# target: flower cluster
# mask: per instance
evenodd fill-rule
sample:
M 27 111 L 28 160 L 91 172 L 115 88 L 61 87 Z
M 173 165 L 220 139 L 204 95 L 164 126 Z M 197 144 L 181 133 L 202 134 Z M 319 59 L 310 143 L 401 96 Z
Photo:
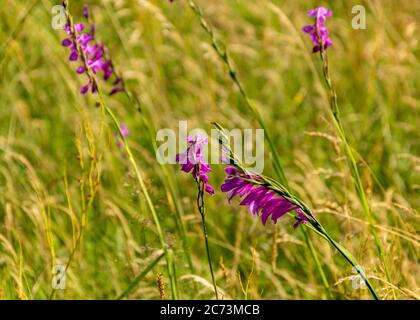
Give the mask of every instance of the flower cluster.
M 239 205 L 248 206 L 249 211 L 254 215 L 259 217 L 260 213 L 262 222 L 265 226 L 269 216 L 274 223 L 277 223 L 277 220 L 289 212 L 296 211 L 298 215 L 297 221 L 294 225 L 295 229 L 299 225 L 307 220 L 307 219 L 299 207 L 281 196 L 276 192 L 256 182 L 262 178 L 258 175 L 241 173 L 236 167 L 227 167 L 225 170 L 227 177 L 224 183 L 221 187 L 221 191 L 228 193 L 228 200 L 230 201 L 236 196 L 243 198 Z
M 308 11 L 308 16 L 316 19 L 313 25 L 308 25 L 303 27 L 302 31 L 306 33 L 310 34 L 311 39 L 314 44 L 313 51 L 314 53 L 326 49 L 333 44 L 328 36 L 329 32 L 325 24 L 327 17 L 332 17 L 332 11 L 323 7 L 319 7 Z
M 188 146 L 186 151 L 182 153 L 176 155 L 176 160 L 181 166 L 181 170 L 187 173 L 191 172 L 193 177 L 197 182 L 201 182 L 204 186 L 204 190 L 208 193 L 212 195 L 214 194 L 214 189 L 209 183 L 208 173 L 212 171 L 209 164 L 205 162 L 204 157 L 202 151 L 204 145 L 208 144 L 208 139 L 199 134 L 194 137 L 189 136 L 187 139 Z
M 91 70 L 95 75 L 99 72 L 103 72 L 103 78 L 106 82 L 110 79 L 114 72 L 111 60 L 106 58 L 106 49 L 103 43 L 96 42 L 94 34 L 96 28 L 94 24 L 92 24 L 87 32 L 85 23 L 74 24 L 74 35 L 68 23 L 64 28 L 64 29 L 69 37 L 62 40 L 62 45 L 70 49 L 69 61 L 79 61 L 83 63 L 75 70 L 79 74 L 83 74 L 87 73 L 83 60 L 76 46 L 75 40 L 77 45 L 84 54 L 86 58 L 86 62 L 87 68 Z M 97 93 L 97 89 L 91 79 L 90 79 L 88 83 L 82 87 L 80 91 L 82 94 L 86 94 L 90 89 L 92 93 Z M 120 85 L 123 79 L 119 78 L 116 78 L 113 82 L 114 87 L 109 94 L 111 95 L 125 90 Z M 87 7 L 84 7 L 83 12 L 83 16 L 88 20 L 89 14 Z

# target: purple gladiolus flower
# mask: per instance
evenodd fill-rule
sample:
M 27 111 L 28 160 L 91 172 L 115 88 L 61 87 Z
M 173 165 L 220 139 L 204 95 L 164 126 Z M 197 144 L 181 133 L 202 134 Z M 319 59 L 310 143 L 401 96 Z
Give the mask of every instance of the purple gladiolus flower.
M 74 34 L 69 25 L 65 25 L 64 30 L 70 38 L 65 38 L 62 42 L 62 46 L 69 48 L 70 52 L 69 59 L 71 61 L 79 61 L 83 62 L 82 58 L 76 47 L 76 44 L 85 55 L 87 68 L 94 74 L 102 72 L 104 81 L 108 81 L 115 72 L 114 72 L 111 60 L 107 59 L 105 54 L 106 50 L 104 44 L 97 42 L 94 35 L 95 29 L 95 25 L 91 25 L 90 31 L 84 31 L 87 29 L 84 23 L 76 23 L 74 26 Z M 90 79 L 87 84 L 82 86 L 80 92 L 85 95 L 90 89 L 92 93 L 97 93 L 97 89 Z M 88 73 L 84 65 L 80 65 L 75 71 L 79 74 L 88 74 Z M 114 88 L 111 90 L 110 95 L 124 91 L 124 88 L 118 87 L 114 83 Z M 83 15 L 87 20 L 89 17 L 89 12 L 86 5 L 83 9 Z
M 323 7 L 319 7 L 308 11 L 308 16 L 316 19 L 313 25 L 307 25 L 302 28 L 302 31 L 309 34 L 314 45 L 313 50 L 314 53 L 323 50 L 327 49 L 328 47 L 332 45 L 332 41 L 328 36 L 329 32 L 325 24 L 327 17 L 332 17 L 332 11 Z
M 242 199 L 239 205 L 246 205 L 251 213 L 255 216 L 260 216 L 264 226 L 270 217 L 273 222 L 277 224 L 277 220 L 289 212 L 296 211 L 298 215 L 297 220 L 298 220 L 294 225 L 295 228 L 302 223 L 308 220 L 307 219 L 299 207 L 288 200 L 278 195 L 278 193 L 266 187 L 255 182 L 261 179 L 260 176 L 253 174 L 248 175 L 240 172 L 236 167 L 227 167 L 225 170 L 227 177 L 224 183 L 221 187 L 221 190 L 227 194 L 229 202 L 235 197 L 237 196 Z
M 186 151 L 182 153 L 176 155 L 176 162 L 181 164 L 181 170 L 187 173 L 191 172 L 192 175 L 196 181 L 202 182 L 204 186 L 204 190 L 208 193 L 212 195 L 214 194 L 214 189 L 209 183 L 208 173 L 212 172 L 209 164 L 205 162 L 204 157 L 202 153 L 202 149 L 204 145 L 208 144 L 208 139 L 200 134 L 198 134 L 194 137 L 189 136 L 187 139 L 188 146 Z

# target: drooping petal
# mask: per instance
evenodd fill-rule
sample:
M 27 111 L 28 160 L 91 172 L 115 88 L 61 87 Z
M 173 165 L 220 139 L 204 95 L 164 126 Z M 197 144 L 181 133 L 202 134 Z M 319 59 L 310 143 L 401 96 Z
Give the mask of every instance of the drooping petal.
M 225 169 L 225 173 L 228 175 L 232 175 L 232 176 L 236 174 L 237 171 L 236 170 L 234 167 L 226 167 Z
M 122 82 L 122 77 L 121 79 L 120 77 L 116 79 L 113 83 L 113 85 L 117 85 Z
M 181 167 L 181 170 L 187 173 L 192 172 L 190 171 L 194 168 L 194 164 L 190 162 L 189 162 L 185 164 L 184 163 Z
M 302 28 L 302 31 L 306 33 L 310 33 L 314 31 L 315 28 L 313 27 L 315 26 L 309 25 L 305 26 Z
M 83 86 L 80 91 L 81 94 L 86 94 L 88 92 L 89 88 L 89 84 L 84 86 Z
M 278 200 L 276 199 L 271 199 L 271 200 L 267 202 L 264 206 L 262 210 L 262 217 L 261 215 L 262 223 L 265 225 L 267 221 L 270 216 L 276 209 L 277 204 Z
M 252 190 L 240 203 L 240 205 L 249 205 L 250 203 L 255 201 L 261 194 L 267 190 L 264 186 L 260 186 Z
M 277 221 L 277 220 L 286 214 L 294 209 L 295 207 L 294 205 L 286 201 L 287 202 L 282 202 L 277 205 L 275 211 L 272 213 L 271 218 L 275 224 Z
M 74 25 L 74 26 L 76 33 L 82 32 L 85 28 L 85 25 L 82 23 L 78 23 Z
M 78 59 L 78 55 L 77 50 L 76 52 L 75 50 L 71 52 L 69 58 L 70 61 L 76 61 Z
M 228 192 L 237 187 L 241 186 L 246 183 L 241 179 L 237 177 L 230 179 L 226 179 L 224 183 L 221 187 L 222 192 Z
M 229 167 L 225 169 L 227 177 L 221 188 L 223 192 L 227 192 L 229 202 L 236 196 L 242 198 L 242 201 L 238 204 L 242 206 L 247 206 L 249 211 L 255 216 L 260 216 L 263 224 L 265 225 L 269 217 L 275 223 L 284 215 L 299 208 L 297 206 L 278 194 L 276 191 L 269 189 L 265 184 L 259 184 L 258 180 L 262 181 L 260 176 L 253 174 L 254 175 L 241 174 L 235 167 Z M 302 219 L 302 218 L 299 213 L 299 218 Z
M 113 88 L 109 94 L 111 96 L 117 93 L 125 91 L 125 89 L 121 87 L 117 87 Z
M 208 174 L 201 173 L 199 176 L 200 180 L 204 182 L 204 183 L 208 183 L 209 179 L 207 175 Z
M 327 48 L 332 45 L 332 41 L 330 39 L 326 39 L 324 45 L 325 48 Z
M 209 184 L 205 184 L 204 188 L 206 192 L 212 195 L 215 193 L 213 192 L 215 192 L 213 187 Z
M 248 182 L 245 182 L 242 186 L 232 189 L 228 194 L 228 200 L 230 201 L 236 196 L 242 197 L 252 190 L 253 186 L 253 184 Z
M 295 224 L 294 223 L 294 228 L 297 228 L 299 225 L 304 223 L 308 221 L 307 217 L 304 214 L 299 207 L 298 209 L 297 207 L 296 211 L 298 214 L 299 218 Z
M 67 38 L 62 41 L 62 46 L 67 47 L 71 46 L 72 45 L 72 41 L 69 39 Z

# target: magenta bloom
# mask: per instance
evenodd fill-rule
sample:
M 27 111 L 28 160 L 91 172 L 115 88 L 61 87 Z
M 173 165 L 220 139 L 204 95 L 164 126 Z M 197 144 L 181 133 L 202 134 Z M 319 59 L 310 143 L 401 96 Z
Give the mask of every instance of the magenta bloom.
M 209 164 L 205 162 L 204 157 L 202 153 L 202 149 L 204 145 L 208 144 L 208 139 L 199 134 L 194 137 L 189 136 L 187 139 L 188 146 L 186 151 L 182 153 L 176 155 L 176 159 L 177 163 L 181 164 L 181 170 L 187 173 L 191 172 L 193 177 L 198 181 L 204 183 L 204 190 L 208 193 L 212 195 L 214 194 L 214 189 L 209 183 L 208 173 L 211 172 L 211 168 Z
M 123 148 L 123 142 L 121 136 L 121 134 L 122 132 L 122 136 L 125 138 L 129 136 L 130 134 L 130 132 L 128 128 L 125 124 L 121 124 L 120 128 L 121 130 L 121 133 L 120 132 L 118 131 L 114 132 L 116 133 L 114 134 L 117 140 L 117 142 L 116 143 L 119 148 Z
M 329 32 L 325 24 L 327 17 L 332 17 L 332 11 L 323 7 L 319 7 L 308 11 L 308 16 L 316 19 L 313 25 L 308 25 L 303 27 L 302 30 L 304 32 L 310 34 L 311 39 L 314 44 L 313 51 L 314 53 L 319 51 L 323 48 L 326 49 L 332 45 L 332 41 L 328 36 Z
M 114 73 L 111 60 L 107 59 L 105 55 L 106 48 L 103 44 L 95 41 L 94 33 L 95 31 L 95 25 L 91 26 L 89 31 L 85 31 L 86 27 L 83 23 L 74 24 L 74 36 L 68 24 L 63 28 L 70 37 L 63 40 L 62 45 L 70 49 L 69 61 L 82 61 L 82 60 L 73 41 L 74 37 L 78 45 L 85 55 L 88 69 L 89 69 L 95 74 L 102 72 L 104 81 L 108 81 Z M 92 93 L 97 93 L 97 89 L 93 83 L 91 81 L 82 87 L 80 91 L 82 94 L 86 94 L 90 89 Z M 125 90 L 117 85 L 118 83 L 114 82 L 114 87 L 110 94 L 114 94 L 123 91 Z M 80 65 L 75 71 L 79 74 L 87 73 L 84 65 Z M 83 16 L 88 20 L 89 14 L 87 7 L 84 7 L 83 12 Z
M 269 217 L 274 223 L 288 212 L 295 211 L 298 213 L 298 221 L 293 225 L 296 227 L 307 220 L 307 219 L 299 207 L 281 196 L 276 192 L 263 185 L 258 184 L 251 180 L 259 180 L 262 178 L 257 175 L 249 175 L 239 172 L 239 170 L 233 167 L 228 167 L 224 170 L 228 175 L 224 183 L 221 187 L 222 191 L 227 193 L 229 202 L 236 196 L 242 199 L 239 205 L 246 205 L 251 213 L 255 216 L 261 216 L 262 223 L 265 225 Z

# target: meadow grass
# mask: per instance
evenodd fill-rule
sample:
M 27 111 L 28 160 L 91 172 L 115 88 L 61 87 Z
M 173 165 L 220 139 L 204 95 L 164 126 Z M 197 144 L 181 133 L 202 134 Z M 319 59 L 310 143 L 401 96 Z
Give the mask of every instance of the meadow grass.
M 115 67 L 123 77 L 130 94 L 112 96 L 80 95 L 81 78 L 74 73 L 76 66 L 67 61 L 68 53 L 60 44 L 65 32 L 51 28 L 51 1 L 8 1 L 0 0 L 3 8 L 0 17 L 0 299 L 48 299 L 51 295 L 52 267 L 57 264 L 68 265 L 65 290 L 56 290 L 53 297 L 64 299 L 163 298 L 202 299 L 215 297 L 207 259 L 200 214 L 196 206 L 197 187 L 191 178 L 178 172 L 178 166 L 162 166 L 157 163 L 155 133 L 160 128 L 177 128 L 178 120 L 188 120 L 189 128 L 200 127 L 210 129 L 214 120 L 227 128 L 265 128 L 270 136 L 267 146 L 264 175 L 277 177 L 301 198 L 334 239 L 349 250 L 359 262 L 380 297 L 384 299 L 418 299 L 418 252 L 419 248 L 418 225 L 420 155 L 419 150 L 419 82 L 418 3 L 395 1 L 252 1 L 193 1 L 200 7 L 216 41 L 229 53 L 229 66 L 212 46 L 213 41 L 190 6 L 191 1 L 126 0 L 110 1 L 88 1 L 97 25 L 97 37 L 107 45 Z M 214 197 L 206 197 L 206 221 L 219 299 L 370 299 L 369 290 L 352 288 L 353 270 L 327 242 L 294 229 L 291 217 L 264 226 L 236 203 L 229 204 L 224 194 L 218 191 Z M 335 15 L 328 21 L 334 44 L 328 51 L 329 68 L 337 94 L 345 142 L 332 121 L 329 96 L 319 56 L 312 54 L 309 41 L 299 29 L 309 21 L 305 11 L 319 5 L 331 8 Z M 367 30 L 351 29 L 351 7 L 357 4 L 365 5 L 367 13 Z M 115 133 L 123 122 L 131 130 L 122 149 L 117 146 Z M 214 166 L 210 181 L 218 190 L 224 178 L 223 166 Z M 360 202 L 360 188 L 354 189 L 354 168 L 348 166 L 349 149 L 365 199 Z M 71 13 L 75 20 L 80 20 L 83 1 L 71 1 Z M 166 287 L 171 294 L 164 294 L 158 288 Z M 378 243 L 383 254 L 378 254 Z

